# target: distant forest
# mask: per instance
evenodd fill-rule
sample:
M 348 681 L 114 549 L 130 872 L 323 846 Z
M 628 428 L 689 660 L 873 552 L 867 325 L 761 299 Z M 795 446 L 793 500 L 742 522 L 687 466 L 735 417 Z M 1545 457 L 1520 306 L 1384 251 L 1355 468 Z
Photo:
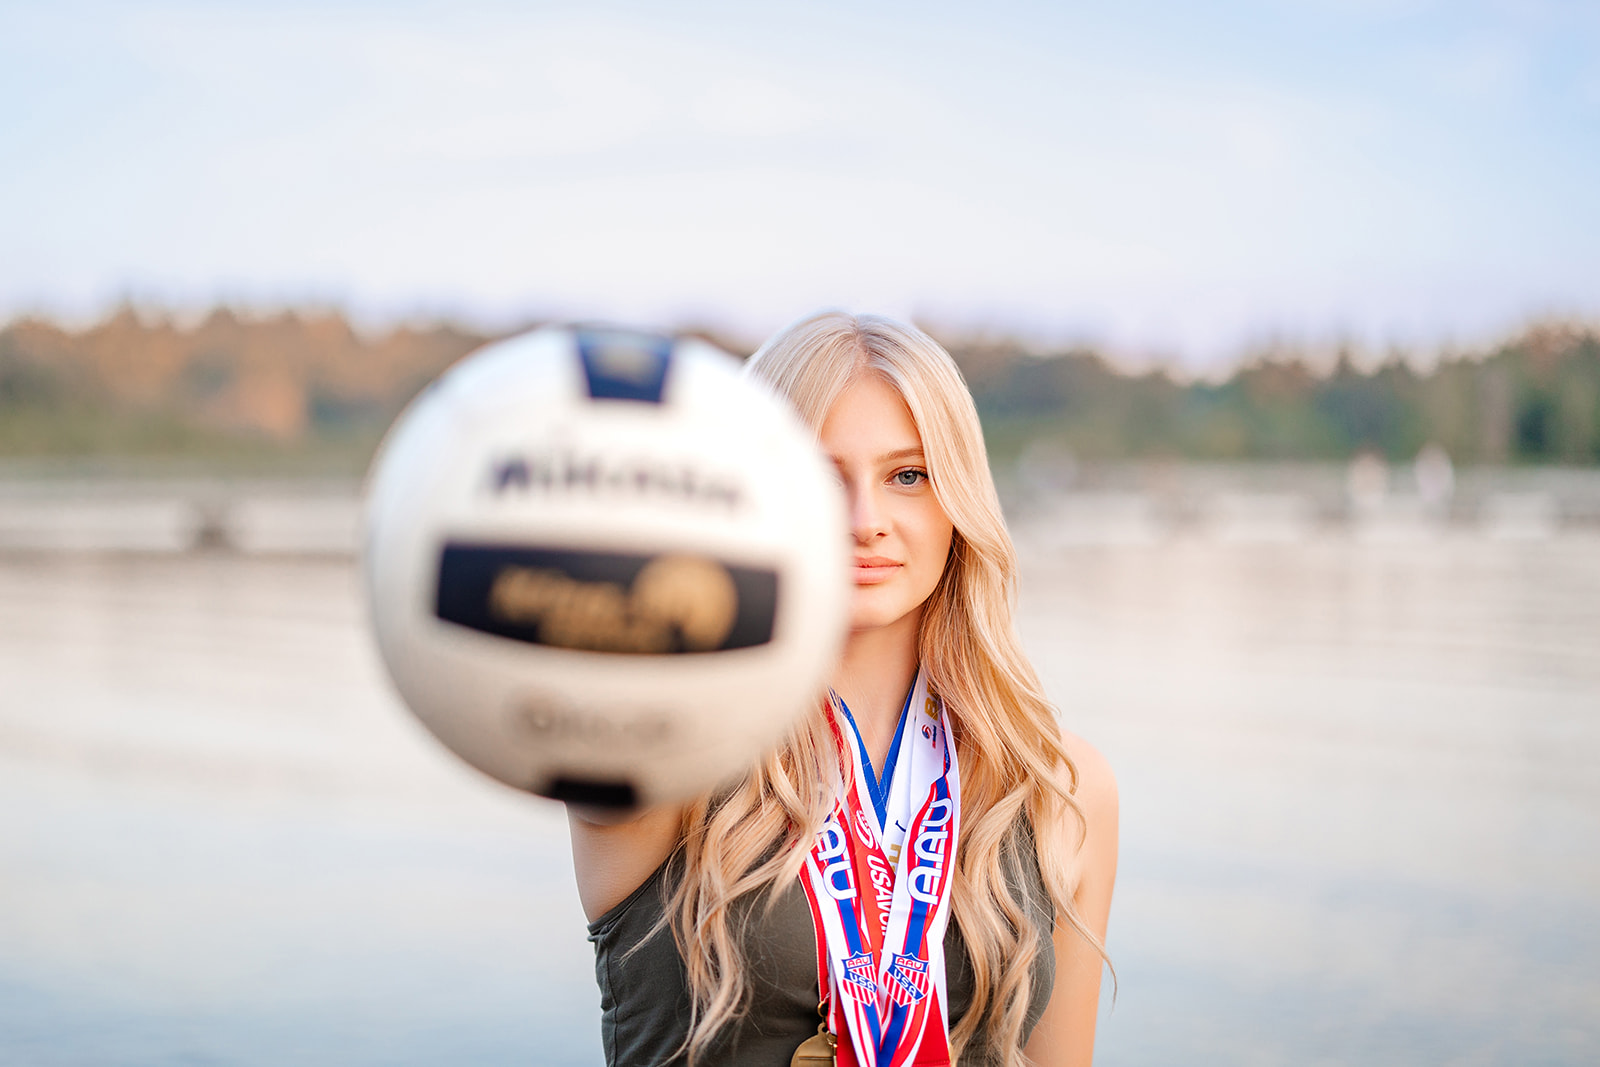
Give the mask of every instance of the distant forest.
M 1341 460 L 1365 450 L 1407 461 L 1427 442 L 1439 443 L 1457 463 L 1600 465 L 1600 331 L 1543 324 L 1489 350 L 1446 358 L 1420 372 L 1400 354 L 1366 369 L 1345 355 L 1320 368 L 1302 352 L 1281 351 L 1247 361 L 1222 382 L 1180 381 L 1163 371 L 1128 374 L 1092 350 L 1036 351 L 1016 342 L 946 340 L 974 392 L 993 451 L 1002 460 L 1040 438 L 1086 459 Z M 93 327 L 74 332 L 38 319 L 20 319 L 0 329 L 0 458 L 46 457 L 184 459 L 239 466 L 352 472 L 363 468 L 383 430 L 409 399 L 443 369 L 491 337 L 456 325 L 402 326 L 380 333 L 359 333 L 337 313 L 246 315 L 221 308 L 190 326 L 125 308 Z

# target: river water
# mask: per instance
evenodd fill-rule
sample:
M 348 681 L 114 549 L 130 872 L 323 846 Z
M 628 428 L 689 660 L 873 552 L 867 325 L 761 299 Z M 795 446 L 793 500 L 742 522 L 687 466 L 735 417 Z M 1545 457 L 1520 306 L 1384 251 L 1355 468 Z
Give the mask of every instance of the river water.
M 1600 1059 L 1600 537 L 1590 532 L 1502 541 L 1468 533 L 1375 543 L 1333 533 L 1295 541 L 1246 543 L 1190 536 L 1124 544 L 1066 544 L 1025 530 L 1021 630 L 1068 727 L 1096 742 L 1118 771 L 1122 794 L 1122 861 L 1109 941 L 1120 992 L 1101 1009 L 1098 1064 L 1588 1064 Z M 559 809 L 487 782 L 456 763 L 406 715 L 388 688 L 364 627 L 356 572 L 348 560 L 236 554 L 15 552 L 0 556 L 0 1064 L 599 1063 L 598 1002 Z

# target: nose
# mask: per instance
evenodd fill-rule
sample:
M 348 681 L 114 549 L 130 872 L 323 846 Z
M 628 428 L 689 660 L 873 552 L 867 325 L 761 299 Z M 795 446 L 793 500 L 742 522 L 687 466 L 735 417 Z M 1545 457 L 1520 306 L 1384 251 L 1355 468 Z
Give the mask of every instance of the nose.
M 882 505 L 871 483 L 858 482 L 846 485 L 851 523 L 851 532 L 856 542 L 863 545 L 887 533 L 887 521 Z

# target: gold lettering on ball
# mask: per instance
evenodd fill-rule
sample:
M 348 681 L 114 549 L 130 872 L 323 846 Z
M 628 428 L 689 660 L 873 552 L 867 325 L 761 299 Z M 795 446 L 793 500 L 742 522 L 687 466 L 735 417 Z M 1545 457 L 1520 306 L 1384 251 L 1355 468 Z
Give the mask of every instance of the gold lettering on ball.
M 730 573 L 715 561 L 693 555 L 665 555 L 646 563 L 626 591 L 616 582 L 577 580 L 556 569 L 505 566 L 497 575 L 489 592 L 488 610 L 496 619 L 516 625 L 537 625 L 542 643 L 583 650 L 661 654 L 674 648 L 675 637 L 689 651 L 710 651 L 720 646 L 731 630 L 737 614 L 737 591 Z
M 695 651 L 711 650 L 722 644 L 732 627 L 737 613 L 737 592 L 732 578 L 724 567 L 712 560 L 688 555 L 670 555 L 657 558 L 643 568 L 632 583 L 630 609 L 639 616 L 656 620 L 659 625 L 676 626 L 686 646 Z

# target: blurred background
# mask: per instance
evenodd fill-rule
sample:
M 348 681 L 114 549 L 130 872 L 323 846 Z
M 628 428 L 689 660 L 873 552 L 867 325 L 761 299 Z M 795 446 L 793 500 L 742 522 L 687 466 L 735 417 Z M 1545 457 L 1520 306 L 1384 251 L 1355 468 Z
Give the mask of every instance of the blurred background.
M 361 476 L 386 425 L 423 384 L 477 345 L 542 321 L 584 317 L 700 333 L 743 355 L 784 322 L 828 304 L 913 318 L 949 345 L 975 393 L 1024 567 L 1019 624 L 1066 725 L 1106 752 L 1122 782 L 1123 855 L 1109 941 L 1120 992 L 1102 1005 L 1100 1064 L 1589 1064 L 1600 1058 L 1600 195 L 1600 11 L 1581 2 L 1128 3 L 1100 11 L 1064 4 L 728 4 L 0 3 L 0 986 L 0 1063 L 599 1063 L 598 1001 L 559 808 L 478 779 L 432 742 L 396 702 L 366 632 L 356 562 Z

